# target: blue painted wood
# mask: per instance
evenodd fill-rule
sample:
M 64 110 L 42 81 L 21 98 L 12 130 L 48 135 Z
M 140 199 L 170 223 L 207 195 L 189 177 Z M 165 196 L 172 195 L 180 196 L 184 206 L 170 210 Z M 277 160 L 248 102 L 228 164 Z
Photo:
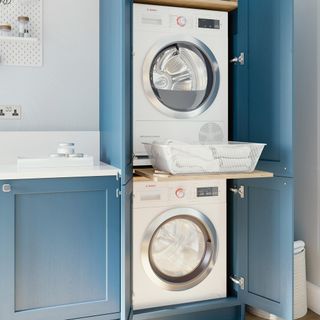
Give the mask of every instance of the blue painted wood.
M 122 186 L 121 207 L 121 319 L 126 320 L 130 317 L 132 296 L 131 289 L 131 254 L 132 250 L 131 233 L 132 191 L 132 115 L 132 55 L 132 30 L 131 26 L 132 20 L 132 0 L 100 0 L 100 119 L 101 141 L 101 160 L 121 168 L 121 182 Z
M 192 313 L 194 318 L 196 313 L 198 316 L 202 313 L 210 313 L 216 310 L 222 310 L 230 309 L 241 306 L 241 302 L 235 297 L 231 297 L 229 298 L 219 299 L 200 302 L 188 303 L 189 304 L 174 305 L 166 307 L 160 307 L 142 310 L 134 311 L 133 319 L 137 320 L 160 319 L 175 319 L 175 317 L 186 316 Z M 236 318 L 238 320 L 241 318 Z
M 99 178 L 51 179 L 36 180 L 8 181 L 2 183 L 11 183 L 12 193 L 0 193 L 0 319 L 17 320 L 57 320 L 120 313 L 120 200 L 115 196 L 119 183 L 115 177 L 103 177 Z
M 133 191 L 133 184 L 131 179 L 126 185 L 122 187 L 121 206 L 121 320 L 129 320 L 132 316 L 132 213 Z
M 238 8 L 236 33 L 234 37 L 234 55 L 244 52 L 246 56 L 246 62 L 245 66 L 237 65 L 232 68 L 235 88 L 233 100 L 234 104 L 233 117 L 234 129 L 232 133 L 232 140 L 268 143 L 258 167 L 273 172 L 278 176 L 293 177 L 293 145 L 292 141 L 293 119 L 293 55 L 292 51 L 293 41 L 293 0 L 285 0 L 281 1 L 275 0 L 240 0 Z
M 186 320 L 200 319 L 239 320 L 241 319 L 241 305 L 239 301 L 235 298 L 229 298 L 223 299 L 209 301 L 199 302 L 189 304 L 166 307 L 158 308 L 136 311 L 134 311 L 133 318 L 135 320 L 150 320 L 154 319 L 158 320 L 163 319 L 175 319 L 188 319 Z
M 116 314 L 112 314 L 99 316 L 88 317 L 75 319 L 68 319 L 71 320 L 119 320 L 120 318 L 120 314 L 118 313 L 114 313 Z
M 293 315 L 293 182 L 291 178 L 274 178 L 275 179 L 239 180 L 235 184 L 245 186 L 246 198 L 241 200 L 239 196 L 234 196 L 236 214 L 239 214 L 238 225 L 239 257 L 239 275 L 245 278 L 246 282 L 245 290 L 238 290 L 240 300 L 244 303 L 269 312 L 287 320 L 291 320 Z
M 132 4 L 130 0 L 100 0 L 100 120 L 101 142 L 101 160 L 117 167 L 121 168 L 122 184 L 126 184 L 132 177 L 132 126 L 131 89 L 132 91 L 131 80 L 132 75 L 131 54 L 132 50 L 131 39 L 131 26 Z

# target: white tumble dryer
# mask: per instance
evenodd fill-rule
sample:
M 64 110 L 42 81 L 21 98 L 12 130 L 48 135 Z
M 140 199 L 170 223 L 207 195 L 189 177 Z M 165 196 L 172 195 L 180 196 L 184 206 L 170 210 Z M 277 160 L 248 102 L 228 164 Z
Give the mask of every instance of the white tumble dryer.
M 152 182 L 148 181 L 134 182 L 133 225 L 133 306 L 134 310 L 221 298 L 226 297 L 227 268 L 226 263 L 226 180 L 218 180 Z
M 206 144 L 216 142 L 227 142 L 228 138 L 228 14 L 224 12 L 139 4 L 134 4 L 133 49 L 133 120 L 135 165 L 146 164 L 146 153 L 143 142 L 163 141 L 170 139 L 179 140 L 185 142 Z

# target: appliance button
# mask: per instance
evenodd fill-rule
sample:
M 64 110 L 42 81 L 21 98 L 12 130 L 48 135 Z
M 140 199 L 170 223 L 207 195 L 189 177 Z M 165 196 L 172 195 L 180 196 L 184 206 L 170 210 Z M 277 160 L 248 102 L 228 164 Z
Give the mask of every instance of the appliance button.
M 177 198 L 179 199 L 183 199 L 185 196 L 185 190 L 181 188 L 178 188 L 175 193 Z
M 180 17 L 177 17 L 177 25 L 181 27 L 185 27 L 187 23 L 187 21 L 186 17 L 182 16 L 178 16 Z

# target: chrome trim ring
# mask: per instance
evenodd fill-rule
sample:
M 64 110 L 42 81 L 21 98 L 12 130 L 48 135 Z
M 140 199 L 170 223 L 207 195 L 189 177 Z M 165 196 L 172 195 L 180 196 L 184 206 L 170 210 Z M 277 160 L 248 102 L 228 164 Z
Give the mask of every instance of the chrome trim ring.
M 216 262 L 218 251 L 218 242 L 216 230 L 211 221 L 202 213 L 196 210 L 189 208 L 177 208 L 166 211 L 153 220 L 145 232 L 141 246 L 141 259 L 145 272 L 154 283 L 163 288 L 170 291 L 183 291 L 194 287 L 203 281 L 208 276 Z M 191 273 L 182 277 L 171 277 L 161 273 L 160 271 L 155 268 L 150 257 L 150 246 L 154 236 L 158 229 L 166 223 L 178 218 L 189 220 L 196 224 L 202 231 L 207 239 L 206 244 L 206 249 L 201 262 Z
M 165 115 L 175 119 L 189 119 L 200 115 L 206 111 L 212 104 L 216 98 L 220 87 L 220 72 L 218 63 L 216 58 L 210 49 L 202 42 L 194 37 L 179 35 L 180 36 L 169 37 L 158 41 L 150 50 L 147 54 L 143 66 L 143 70 L 142 77 L 143 85 L 146 96 L 152 105 L 159 111 Z M 163 104 L 154 93 L 150 80 L 150 71 L 155 57 L 165 48 L 178 43 L 184 43 L 195 47 L 206 56 L 211 67 L 215 80 L 214 86 L 212 88 L 208 97 L 197 109 L 190 111 L 179 111 L 173 110 Z

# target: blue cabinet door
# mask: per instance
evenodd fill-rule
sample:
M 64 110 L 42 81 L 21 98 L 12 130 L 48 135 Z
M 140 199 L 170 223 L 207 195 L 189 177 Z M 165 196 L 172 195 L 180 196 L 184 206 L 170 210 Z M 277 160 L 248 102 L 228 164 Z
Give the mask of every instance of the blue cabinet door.
M 233 77 L 233 105 L 232 140 L 268 143 L 258 167 L 272 172 L 279 176 L 293 177 L 292 127 L 293 129 L 293 55 L 292 51 L 293 45 L 293 0 L 239 0 L 239 7 L 233 18 L 233 47 L 232 52 L 234 56 L 238 56 L 242 51 L 245 55 L 245 65 L 236 64 L 231 69 Z
M 237 217 L 237 250 L 238 264 L 235 269 L 239 276 L 243 277 L 245 281 L 244 290 L 238 289 L 239 297 L 242 303 L 264 310 L 287 320 L 293 320 L 293 310 L 293 182 L 291 178 L 276 178 L 272 179 L 242 180 L 233 182 L 237 187 L 244 186 L 245 190 L 245 196 L 243 200 L 237 195 L 232 196 L 234 213 Z
M 132 215 L 133 193 L 133 185 L 131 180 L 124 186 L 122 186 L 121 205 L 121 320 L 127 320 L 132 318 Z
M 115 195 L 120 182 L 114 177 L 102 177 L 100 178 L 52 179 L 42 180 L 7 181 L 0 184 L 11 184 L 11 192 L 0 192 L 0 319 L 13 320 L 58 320 L 84 318 L 96 319 L 118 319 L 120 310 L 120 200 Z
M 101 160 L 111 164 L 121 169 L 122 185 L 126 184 L 132 177 L 132 122 L 131 93 L 132 87 L 131 83 L 132 71 L 131 73 L 132 65 L 131 25 L 132 5 L 131 0 L 100 0 L 100 120 L 101 142 Z

